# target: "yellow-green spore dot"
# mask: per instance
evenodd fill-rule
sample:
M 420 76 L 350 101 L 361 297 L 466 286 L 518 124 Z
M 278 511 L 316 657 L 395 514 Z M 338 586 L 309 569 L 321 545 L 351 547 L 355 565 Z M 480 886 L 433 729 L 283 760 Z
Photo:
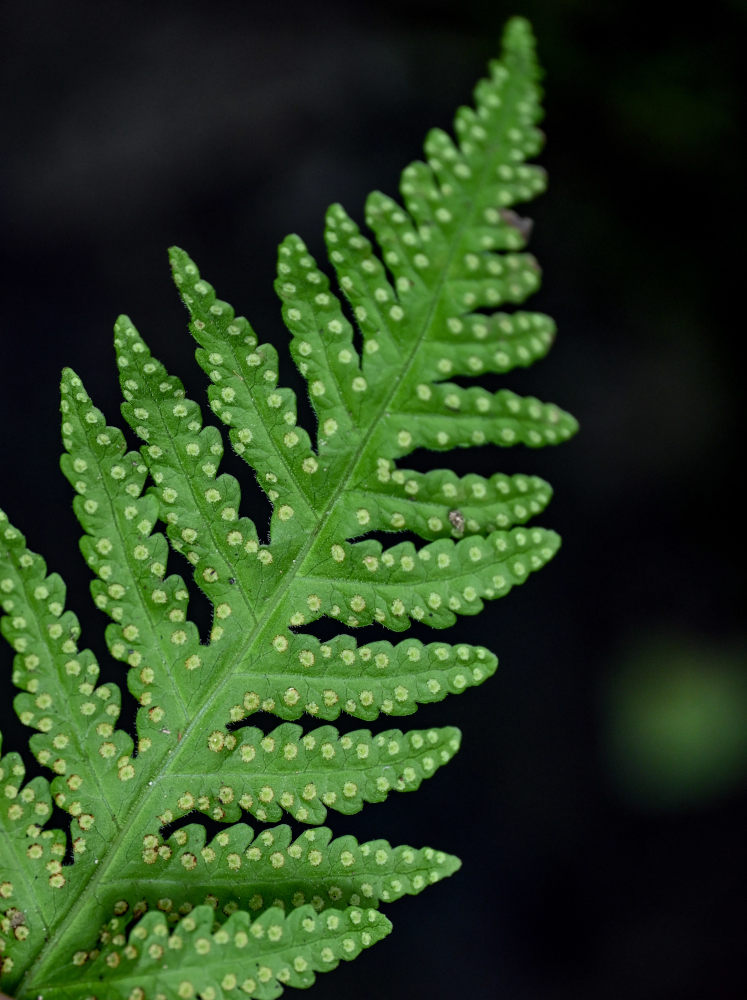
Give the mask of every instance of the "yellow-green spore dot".
M 225 733 L 217 730 L 212 732 L 208 738 L 208 748 L 214 752 L 220 752 L 223 748 L 225 744 Z
M 310 801 L 316 796 L 317 792 L 316 783 L 310 782 L 305 785 L 300 796 L 307 801 Z

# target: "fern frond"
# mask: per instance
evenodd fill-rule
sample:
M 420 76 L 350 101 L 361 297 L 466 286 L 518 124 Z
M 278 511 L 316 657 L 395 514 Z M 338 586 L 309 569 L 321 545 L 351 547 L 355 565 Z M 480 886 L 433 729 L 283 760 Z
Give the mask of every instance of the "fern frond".
M 120 692 L 115 684 L 96 685 L 100 669 L 91 651 L 77 649 L 80 629 L 76 616 L 65 608 L 65 585 L 57 574 L 47 575 L 44 560 L 26 548 L 24 536 L 9 523 L 4 512 L 0 511 L 0 550 L 2 554 L 2 632 L 15 651 L 13 682 L 21 691 L 13 704 L 22 723 L 37 731 L 28 742 L 34 757 L 55 775 L 50 785 L 56 804 L 69 807 L 74 802 L 73 814 L 78 822 L 95 809 L 100 819 L 94 837 L 100 837 L 99 847 L 119 830 L 118 816 L 127 800 L 111 777 L 116 773 L 117 761 L 132 754 L 132 739 L 115 727 L 120 711 Z M 107 748 L 93 757 L 90 751 L 92 740 Z
M 91 588 L 95 603 L 114 620 L 106 631 L 107 645 L 113 657 L 129 665 L 130 690 L 140 695 L 141 704 L 149 704 L 153 698 L 171 701 L 170 721 L 177 727 L 187 724 L 187 705 L 199 682 L 194 672 L 201 662 L 199 634 L 195 625 L 186 618 L 188 591 L 180 575 L 166 576 L 168 545 L 162 533 L 153 531 L 158 515 L 158 503 L 150 495 L 142 495 L 147 470 L 138 453 L 127 453 L 122 431 L 107 424 L 101 411 L 94 407 L 78 376 L 66 369 L 62 377 L 63 443 L 68 454 L 62 456 L 61 467 L 77 493 L 73 507 L 85 534 L 81 540 L 81 549 L 88 565 L 98 578 Z M 147 738 L 158 740 L 159 726 L 151 726 Z M 177 649 L 182 670 L 174 671 Z
M 496 670 L 497 658 L 481 645 L 379 639 L 358 643 L 351 630 L 372 625 L 403 633 L 415 622 L 443 629 L 506 594 L 554 556 L 560 538 L 529 522 L 550 502 L 551 488 L 536 476 L 412 471 L 403 462 L 419 448 L 437 452 L 488 444 L 538 446 L 564 442 L 577 428 L 574 419 L 551 403 L 454 381 L 529 365 L 547 353 L 556 331 L 549 316 L 514 308 L 539 286 L 538 263 L 524 250 L 530 225 L 510 208 L 544 189 L 544 172 L 525 160 L 540 149 L 538 73 L 529 25 L 517 18 L 506 27 L 503 56 L 475 91 L 476 106 L 456 113 L 457 142 L 437 129 L 426 137 L 425 158 L 402 173 L 401 205 L 377 191 L 365 204 L 370 241 L 339 204 L 327 213 L 326 239 L 332 277 L 318 266 L 297 234 L 280 244 L 276 287 L 296 366 L 306 381 L 317 427 L 300 427 L 295 394 L 279 383 L 278 354 L 214 290 L 183 250 L 171 248 L 171 265 L 208 380 L 210 410 L 256 478 L 272 507 L 268 534 L 241 511 L 240 482 L 220 469 L 225 440 L 123 315 L 114 328 L 125 420 L 141 443 L 135 452 L 89 397 L 79 376 L 62 372 L 62 470 L 71 483 L 95 605 L 110 619 L 105 632 L 109 654 L 126 669 L 128 690 L 137 703 L 136 742 L 118 726 L 121 694 L 116 683 L 98 684 L 99 668 L 91 651 L 78 648 L 80 626 L 65 604 L 65 586 L 0 513 L 0 601 L 3 633 L 15 651 L 16 711 L 33 733 L 29 749 L 53 777 L 26 782 L 22 758 L 12 752 L 0 761 L 0 901 L 0 986 L 20 999 L 277 997 L 285 985 L 302 986 L 381 939 L 391 927 L 377 907 L 418 892 L 456 871 L 459 860 L 437 849 L 359 841 L 318 825 L 420 785 L 455 755 L 461 735 L 454 727 L 341 731 L 329 724 L 345 714 L 365 722 L 405 714 L 481 683 Z M 204 642 L 188 613 L 193 585 L 213 607 L 212 628 Z M 242 822 L 246 813 L 265 825 L 289 818 L 308 827 L 295 838 L 286 824 L 254 831 Z M 346 631 L 324 642 L 309 629 L 323 617 L 340 623 Z M 225 825 L 209 841 L 200 815 Z M 52 829 L 54 803 L 70 829 Z M 191 571 L 191 582 L 175 571 L 170 558 Z M 371 532 L 396 533 L 390 545 Z
M 141 453 L 155 485 L 149 490 L 159 503 L 159 513 L 174 548 L 184 554 L 194 569 L 195 582 L 217 609 L 227 597 L 239 606 L 230 622 L 218 615 L 222 629 L 244 627 L 246 619 L 253 620 L 256 615 L 251 597 L 261 585 L 259 566 L 248 558 L 247 546 L 259 550 L 256 527 L 249 518 L 239 517 L 240 487 L 233 476 L 217 474 L 224 447 L 221 435 L 214 426 L 204 426 L 199 406 L 187 398 L 181 383 L 156 360 L 126 317 L 121 317 L 115 327 L 115 345 L 125 398 L 121 412 L 133 430 L 145 443 Z M 239 588 L 225 582 L 235 577 L 241 581 Z M 221 506 L 216 506 L 216 493 L 221 495 Z
M 337 719 L 342 712 L 367 721 L 374 721 L 381 713 L 398 716 L 413 713 L 419 704 L 436 702 L 482 682 L 497 669 L 497 658 L 485 648 L 462 644 L 455 647 L 444 643 L 423 644 L 413 638 L 395 645 L 385 641 L 376 641 L 359 647 L 351 636 L 342 635 L 323 643 L 311 635 L 291 635 L 287 650 L 280 652 L 274 649 L 263 658 L 262 673 L 238 671 L 234 680 L 236 695 L 242 699 L 231 707 L 231 722 L 238 722 L 259 709 L 292 721 L 304 714 L 329 721 Z
M 473 473 L 459 479 L 451 470 L 435 470 L 425 473 L 398 468 L 389 460 L 384 460 L 377 465 L 376 473 L 368 478 L 362 487 L 349 492 L 350 505 L 357 504 L 353 513 L 360 532 L 367 511 L 366 529 L 370 530 L 391 531 L 408 530 L 430 541 L 442 537 L 460 538 L 465 534 L 484 534 L 496 528 L 506 529 L 515 524 L 522 524 L 543 510 L 551 499 L 551 487 L 538 477 L 521 475 L 511 476 L 495 474 L 488 479 Z M 351 531 L 357 530 L 351 520 Z
M 37 777 L 24 784 L 26 769 L 19 753 L 10 753 L 0 759 L 0 898 L 3 911 L 0 921 L 0 931 L 3 948 L 0 954 L 3 975 L 8 979 L 18 967 L 22 968 L 31 963 L 42 947 L 58 913 L 59 891 L 65 881 L 61 866 L 67 850 L 67 839 L 63 831 L 44 828 L 53 813 L 49 784 L 45 778 Z
M 284 723 L 266 735 L 259 729 L 250 726 L 241 730 L 237 741 L 217 730 L 207 740 L 213 755 L 209 761 L 202 752 L 192 760 L 188 760 L 162 784 L 161 793 L 170 801 L 175 801 L 180 814 L 196 809 L 221 820 L 236 820 L 241 809 L 263 821 L 276 822 L 284 810 L 301 823 L 322 823 L 329 809 L 348 814 L 360 811 L 364 802 L 383 802 L 391 790 L 414 790 L 452 757 L 459 745 L 459 731 L 449 727 L 404 733 L 396 729 L 373 736 L 368 730 L 356 730 L 341 736 L 332 725 L 310 730 L 305 736 L 300 726 Z
M 44 1000 L 69 1000 L 73 997 L 95 997 L 105 980 L 107 1000 L 145 1000 L 150 997 L 242 996 L 266 1000 L 280 996 L 285 985 L 303 988 L 313 985 L 316 972 L 332 971 L 342 960 L 350 960 L 385 936 L 392 929 L 389 920 L 375 909 L 350 908 L 345 911 L 330 910 L 319 916 L 311 906 L 303 906 L 286 915 L 281 909 L 270 908 L 254 920 L 242 910 L 231 915 L 219 929 L 213 930 L 214 914 L 211 906 L 200 906 L 185 917 L 170 931 L 163 913 L 148 912 L 125 940 L 116 917 L 111 922 L 104 946 L 91 955 L 78 951 L 71 964 L 55 972 L 45 989 Z
M 219 913 L 228 914 L 239 908 L 255 914 L 272 904 L 290 909 L 309 902 L 319 911 L 328 907 L 377 906 L 380 901 L 391 902 L 406 894 L 416 894 L 460 868 L 459 859 L 431 848 L 392 847 L 385 839 L 360 844 L 350 835 L 332 839 L 332 832 L 324 827 L 307 829 L 293 840 L 289 826 L 281 825 L 265 830 L 255 836 L 252 828 L 237 822 L 207 841 L 204 827 L 193 823 L 165 838 L 158 836 L 142 845 L 140 856 L 129 859 L 108 888 L 110 912 L 122 912 L 133 897 L 135 909 L 166 907 L 170 919 L 177 919 L 185 906 L 208 902 Z M 184 880 L 184 871 L 189 872 L 189 881 Z

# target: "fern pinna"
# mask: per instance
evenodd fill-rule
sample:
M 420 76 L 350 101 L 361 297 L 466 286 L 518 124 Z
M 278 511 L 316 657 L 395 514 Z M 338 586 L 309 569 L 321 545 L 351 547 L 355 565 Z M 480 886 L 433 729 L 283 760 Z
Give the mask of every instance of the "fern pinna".
M 21 756 L 11 751 L 2 760 L 0 875 L 2 989 L 20 998 L 124 1000 L 279 996 L 284 985 L 302 987 L 388 934 L 390 923 L 378 907 L 454 873 L 460 861 L 440 851 L 336 836 L 323 823 L 396 792 L 414 790 L 455 755 L 460 733 L 454 728 L 337 730 L 332 724 L 342 712 L 365 722 L 407 713 L 482 682 L 496 670 L 496 657 L 482 646 L 416 640 L 355 642 L 354 629 L 375 623 L 401 633 L 414 621 L 442 629 L 508 592 L 551 558 L 559 545 L 554 532 L 524 525 L 548 503 L 551 489 L 537 477 L 409 471 L 403 461 L 416 449 L 446 450 L 483 444 L 539 446 L 568 439 L 576 422 L 552 404 L 448 381 L 529 365 L 548 351 L 554 326 L 545 314 L 499 308 L 520 303 L 539 286 L 538 266 L 524 248 L 528 229 L 509 207 L 544 190 L 544 171 L 526 162 L 541 146 L 538 75 L 530 26 L 518 18 L 507 24 L 502 57 L 475 89 L 476 107 L 457 111 L 457 142 L 436 129 L 425 140 L 426 161 L 413 163 L 402 173 L 402 205 L 378 192 L 368 198 L 365 218 L 382 256 L 339 204 L 328 210 L 326 233 L 329 259 L 346 308 L 297 235 L 280 245 L 277 286 L 294 360 L 305 379 L 317 421 L 316 438 L 298 424 L 294 393 L 278 384 L 277 355 L 212 289 L 183 250 L 171 250 L 174 279 L 190 314 L 198 362 L 210 378 L 209 405 L 273 505 L 268 542 L 240 511 L 240 484 L 220 469 L 224 438 L 147 348 L 129 318 L 118 319 L 115 339 L 126 421 L 143 445 L 135 452 L 90 400 L 79 377 L 67 369 L 62 378 L 63 471 L 72 485 L 95 604 L 112 619 L 105 633 L 110 656 L 126 665 L 129 693 L 138 703 L 135 740 L 117 725 L 121 695 L 115 683 L 100 683 L 94 654 L 78 647 L 79 624 L 65 605 L 65 586 L 2 515 L 0 530 L 2 630 L 13 648 L 17 714 L 32 730 L 30 752 L 54 777 L 26 780 Z M 207 643 L 190 619 L 182 559 L 214 610 Z M 345 630 L 323 642 L 306 627 L 325 616 Z M 367 534 L 403 531 L 419 537 L 385 546 Z M 52 806 L 69 815 L 69 828 L 54 828 Z M 210 837 L 198 814 L 227 825 Z M 306 825 L 298 836 L 280 820 Z

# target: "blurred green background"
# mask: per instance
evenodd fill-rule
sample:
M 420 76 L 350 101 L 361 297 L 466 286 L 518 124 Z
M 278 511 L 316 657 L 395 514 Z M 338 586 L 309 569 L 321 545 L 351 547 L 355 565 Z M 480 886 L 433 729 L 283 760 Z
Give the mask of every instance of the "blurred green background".
M 458 760 L 418 792 L 338 823 L 337 831 L 437 846 L 463 856 L 463 871 L 421 899 L 402 901 L 390 910 L 396 933 L 365 957 L 318 982 L 315 996 L 329 1000 L 410 997 L 528 1000 L 729 1000 L 747 995 L 742 928 L 746 702 L 741 495 L 743 384 L 744 81 L 745 3 L 721 0 L 693 9 L 649 2 L 419 0 L 374 3 L 70 2 L 3 5 L 1 220 L 0 402 L 2 505 L 52 568 L 64 574 L 90 643 L 103 661 L 102 618 L 91 609 L 67 485 L 58 471 L 58 371 L 71 364 L 113 421 L 118 397 L 109 330 L 118 311 L 129 313 L 157 355 L 202 399 L 182 309 L 172 289 L 164 250 L 174 242 L 188 249 L 220 294 L 248 316 L 264 339 L 285 342 L 272 285 L 276 244 L 295 230 L 320 254 L 323 209 L 337 199 L 360 220 L 365 194 L 375 186 L 394 195 L 401 167 L 420 154 L 422 136 L 431 125 L 446 127 L 497 47 L 502 25 L 515 12 L 532 18 L 546 74 L 549 193 L 525 210 L 536 222 L 531 247 L 545 270 L 543 289 L 530 303 L 557 318 L 561 336 L 546 362 L 504 380 L 513 389 L 553 400 L 579 416 L 580 436 L 556 451 L 461 454 L 460 469 L 534 472 L 550 480 L 557 494 L 542 522 L 561 531 L 565 547 L 544 573 L 451 634 L 492 646 L 502 660 L 498 676 L 483 690 L 422 711 L 422 723 L 459 723 L 465 736 Z M 8 744 L 22 745 L 20 727 L 7 719 Z M 280 378 L 295 385 L 288 363 Z
M 685 810 L 713 804 L 744 785 L 747 774 L 747 685 L 743 646 L 725 649 L 685 634 L 685 630 L 667 635 L 653 635 L 632 641 L 617 663 L 610 666 L 603 677 L 600 728 L 604 742 L 604 761 L 615 789 L 632 806 L 647 810 Z

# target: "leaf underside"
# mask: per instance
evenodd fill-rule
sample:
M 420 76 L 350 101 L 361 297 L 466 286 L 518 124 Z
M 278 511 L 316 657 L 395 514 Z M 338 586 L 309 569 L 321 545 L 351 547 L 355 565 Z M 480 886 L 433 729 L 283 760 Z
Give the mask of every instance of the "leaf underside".
M 332 282 L 295 234 L 280 244 L 277 287 L 294 362 L 307 382 L 316 428 L 298 425 L 294 392 L 278 383 L 277 351 L 214 292 L 182 249 L 170 251 L 174 280 L 186 305 L 217 428 L 150 351 L 126 316 L 114 328 L 125 421 L 141 445 L 134 452 L 89 398 L 79 377 L 67 369 L 62 375 L 62 470 L 72 485 L 94 603 L 110 620 L 105 633 L 110 657 L 126 666 L 129 696 L 138 703 L 135 741 L 118 724 L 122 694 L 115 683 L 101 683 L 94 653 L 79 646 L 79 620 L 65 605 L 65 586 L 0 512 L 0 601 L 3 633 L 14 651 L 15 711 L 32 732 L 30 752 L 52 775 L 26 781 L 23 758 L 11 751 L 0 761 L 0 987 L 20 999 L 272 998 L 357 955 L 391 929 L 379 906 L 418 892 L 458 869 L 459 860 L 443 852 L 334 835 L 334 816 L 418 787 L 455 754 L 461 734 L 451 727 L 401 730 L 381 723 L 479 684 L 496 671 L 497 658 L 482 646 L 402 639 L 356 642 L 355 629 L 369 624 L 404 633 L 414 621 L 442 629 L 506 593 L 551 559 L 560 544 L 554 532 L 527 524 L 549 503 L 551 488 L 537 476 L 409 471 L 406 458 L 417 449 L 556 444 L 572 436 L 576 422 L 553 404 L 464 383 L 466 378 L 527 366 L 547 353 L 555 332 L 549 316 L 516 308 L 539 286 L 539 266 L 524 249 L 529 227 L 511 208 L 544 190 L 544 171 L 527 161 L 541 148 L 538 72 L 530 26 L 516 18 L 506 27 L 502 57 L 475 89 L 475 107 L 456 112 L 456 141 L 438 129 L 426 136 L 426 158 L 403 171 L 400 203 L 376 192 L 365 203 L 370 240 L 338 204 L 329 209 L 325 230 Z M 269 531 L 241 513 L 240 483 L 220 469 L 226 430 L 233 450 L 245 460 L 272 507 Z M 202 641 L 188 610 L 196 586 L 214 609 L 209 640 Z M 327 642 L 308 628 L 325 617 L 345 630 Z M 341 732 L 332 724 L 343 714 L 365 725 Z M 211 837 L 201 821 L 204 816 L 225 825 Z M 52 827 L 53 806 L 67 821 Z M 303 825 L 297 836 L 284 819 Z

